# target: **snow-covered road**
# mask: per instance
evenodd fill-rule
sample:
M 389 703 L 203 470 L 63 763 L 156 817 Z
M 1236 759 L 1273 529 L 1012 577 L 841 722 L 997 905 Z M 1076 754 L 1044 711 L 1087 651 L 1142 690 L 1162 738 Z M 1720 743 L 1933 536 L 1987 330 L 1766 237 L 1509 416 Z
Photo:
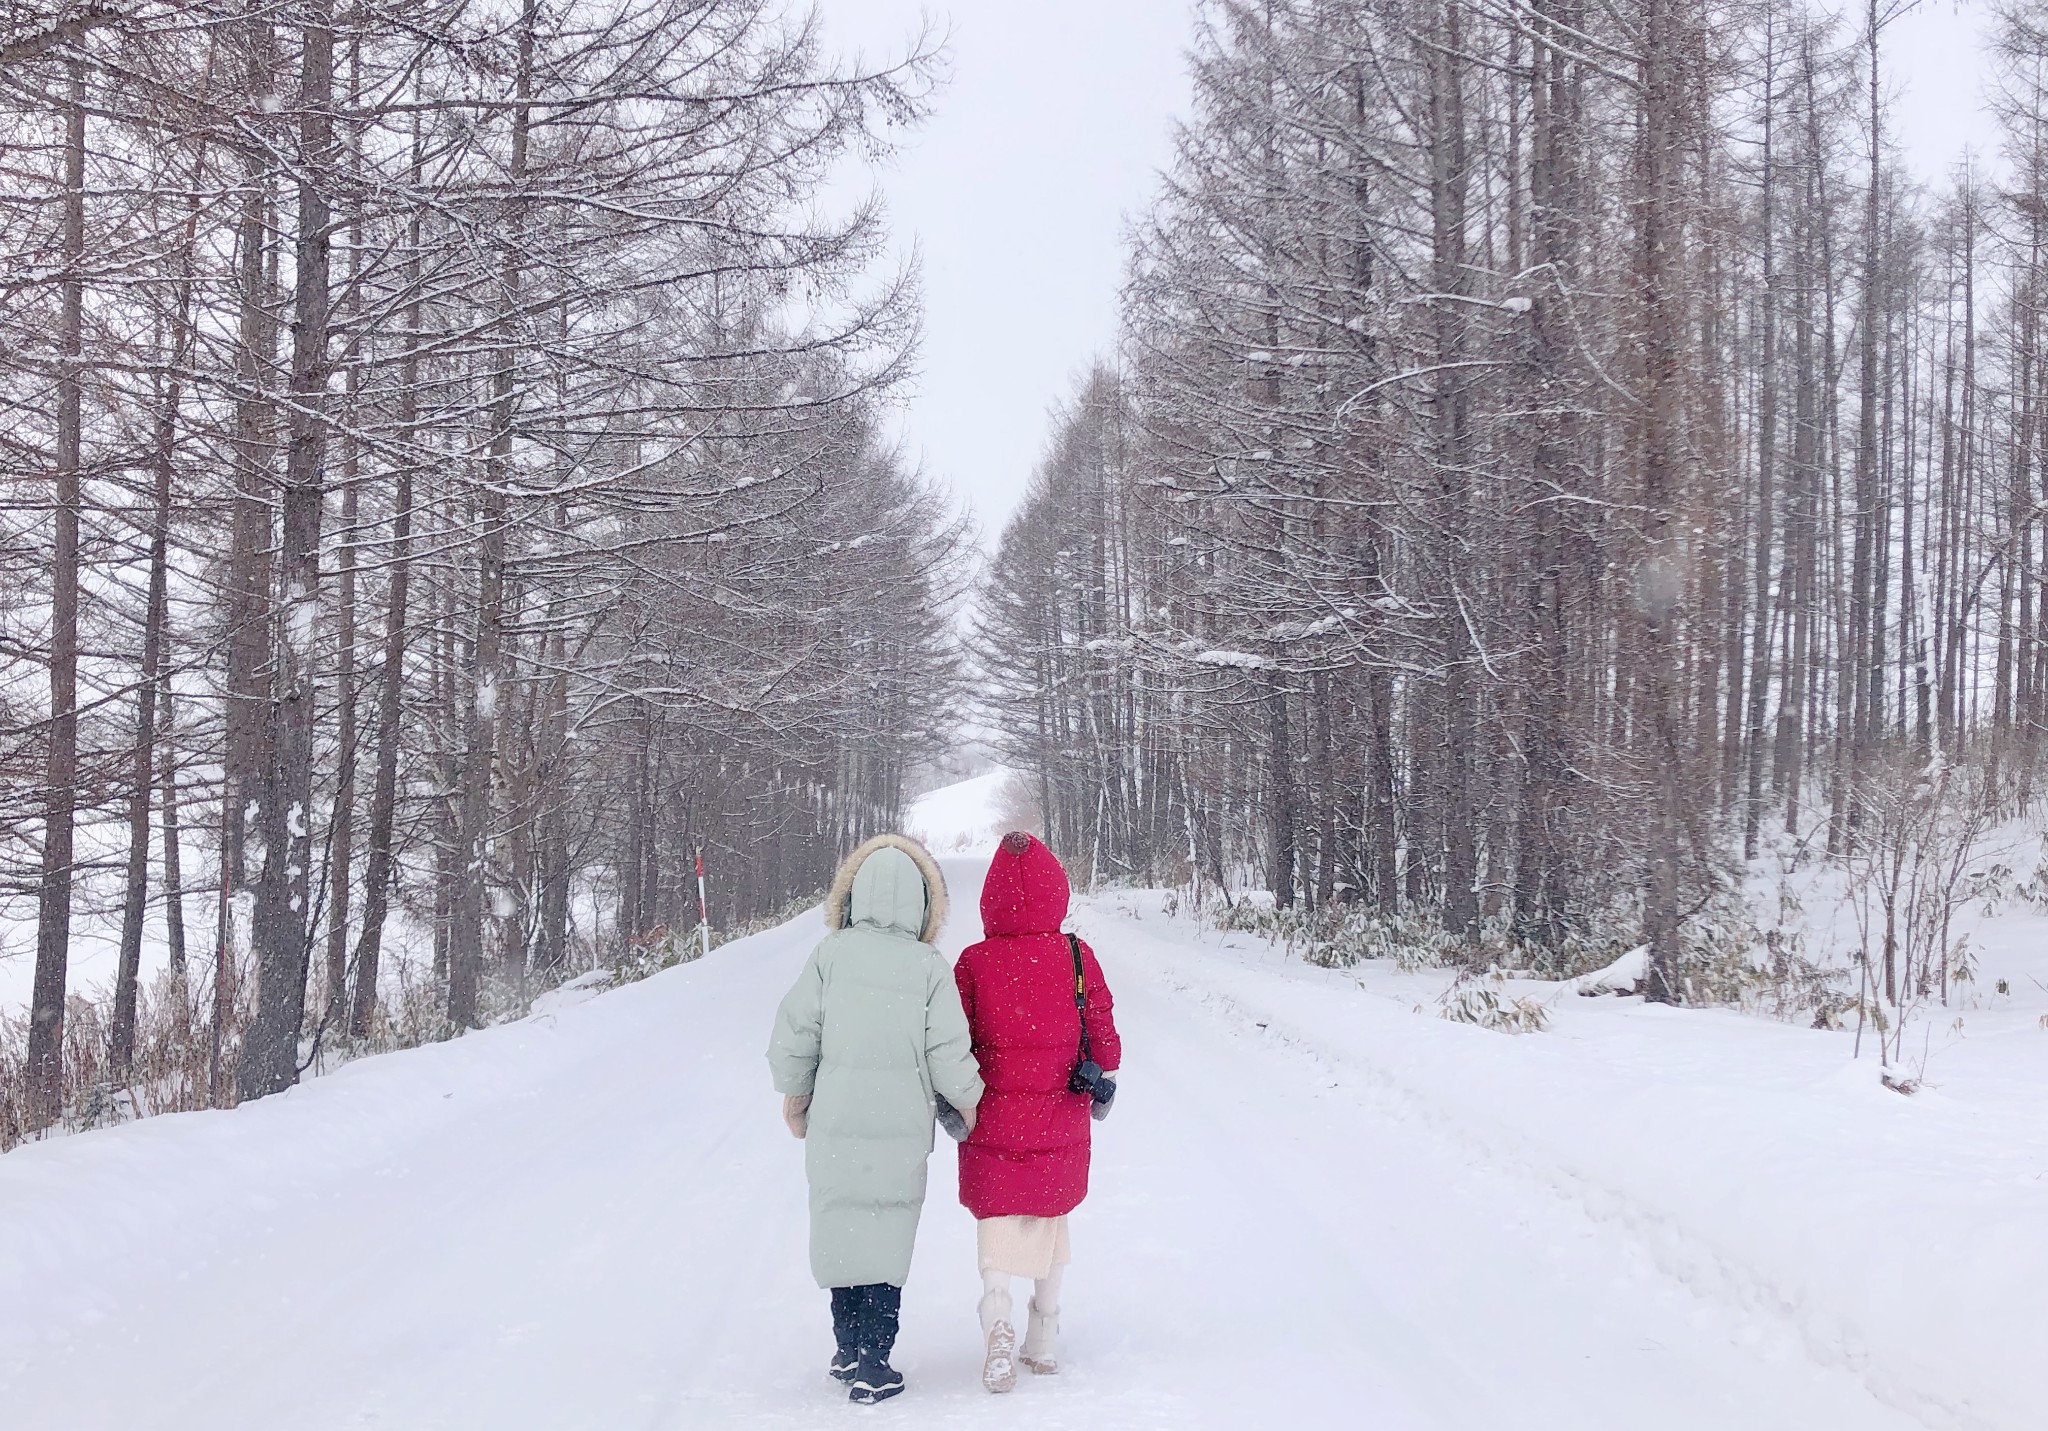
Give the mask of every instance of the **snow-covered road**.
M 781 1128 L 761 1057 L 772 1008 L 819 932 L 810 917 L 633 986 L 457 1042 L 366 1061 L 236 1112 L 171 1117 L 20 1150 L 0 1160 L 0 1425 L 11 1431 L 233 1431 L 261 1426 L 541 1431 L 824 1426 L 857 1415 L 931 1428 L 1335 1427 L 1702 1431 L 1875 1431 L 1923 1424 L 1877 1402 L 1852 1370 L 1809 1360 L 1797 1337 L 1670 1281 L 1626 1232 L 1431 1120 L 1410 1115 L 1339 1057 L 1271 1030 L 1200 975 L 1202 955 L 1099 905 L 1080 912 L 1119 996 L 1129 1075 L 1115 1117 L 1100 1129 L 1093 1196 L 1077 1216 L 1062 1374 L 993 1399 L 979 1389 L 971 1222 L 952 1198 L 952 1154 L 940 1146 L 897 1357 L 910 1393 L 884 1408 L 853 1410 L 822 1370 L 830 1342 L 824 1298 L 806 1276 L 801 1149 Z M 957 907 L 971 914 L 980 867 L 949 860 Z

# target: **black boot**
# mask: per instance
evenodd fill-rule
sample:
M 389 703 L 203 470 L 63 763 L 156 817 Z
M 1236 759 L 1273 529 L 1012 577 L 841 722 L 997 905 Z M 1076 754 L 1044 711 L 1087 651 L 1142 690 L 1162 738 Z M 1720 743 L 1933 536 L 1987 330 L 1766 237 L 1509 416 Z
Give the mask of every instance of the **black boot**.
M 861 1288 L 839 1287 L 830 1290 L 836 1349 L 828 1368 L 830 1375 L 842 1382 L 852 1382 L 859 1368 L 863 1300 Z
M 856 1404 L 875 1404 L 901 1394 L 905 1386 L 901 1373 L 890 1367 L 883 1358 L 870 1361 L 864 1360 L 861 1369 L 852 1380 L 849 1399 Z
M 904 1391 L 904 1378 L 888 1364 L 900 1325 L 901 1288 L 884 1283 L 853 1289 L 861 1297 L 858 1369 L 851 1382 L 850 1401 L 862 1404 L 871 1404 L 892 1398 Z

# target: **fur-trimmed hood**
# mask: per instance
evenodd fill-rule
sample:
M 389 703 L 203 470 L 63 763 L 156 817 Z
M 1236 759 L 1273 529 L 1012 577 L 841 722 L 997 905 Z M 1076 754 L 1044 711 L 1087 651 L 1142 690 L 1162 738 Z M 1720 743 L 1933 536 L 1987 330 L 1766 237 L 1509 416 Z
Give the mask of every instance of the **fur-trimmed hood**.
M 944 876 L 936 860 L 924 846 L 912 838 L 898 834 L 878 834 L 859 845 L 839 866 L 825 902 L 825 918 L 829 929 L 845 929 L 855 922 L 853 911 L 858 875 L 871 856 L 888 849 L 908 858 L 923 882 L 925 895 L 924 917 L 915 937 L 926 944 L 933 943 L 945 920 L 948 908 L 948 896 Z M 908 924 L 900 926 L 908 933 Z

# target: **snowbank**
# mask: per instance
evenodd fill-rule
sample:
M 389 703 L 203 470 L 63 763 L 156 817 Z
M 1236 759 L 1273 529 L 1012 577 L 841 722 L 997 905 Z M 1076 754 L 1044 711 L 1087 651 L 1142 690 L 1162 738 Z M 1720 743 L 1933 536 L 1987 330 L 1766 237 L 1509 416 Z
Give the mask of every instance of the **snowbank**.
M 2039 1431 L 2048 1416 L 2048 1104 L 2048 1030 L 1974 1013 L 1959 1024 L 1986 1023 L 1985 1035 L 1959 1038 L 1930 1061 L 1928 1090 L 1909 1098 L 1882 1086 L 1875 1060 L 1851 1061 L 1852 1033 L 1808 1030 L 1723 1011 L 1674 1010 L 1627 998 L 1551 997 L 1552 1032 L 1515 1039 L 1435 1018 L 1443 977 L 1369 965 L 1342 973 L 1307 966 L 1246 935 L 1202 935 L 1160 913 L 1157 896 L 1127 895 L 1100 901 L 1089 930 L 1099 948 L 1134 955 L 1263 1036 L 1297 1044 L 1369 1081 L 1390 1104 L 1466 1143 L 1480 1156 L 1519 1168 L 1629 1235 L 1661 1269 L 1704 1295 L 1743 1307 L 1760 1330 L 1792 1334 L 1810 1358 L 1850 1370 L 1882 1400 L 1929 1426 Z M 1619 985 L 1638 972 L 1627 958 L 1586 982 Z

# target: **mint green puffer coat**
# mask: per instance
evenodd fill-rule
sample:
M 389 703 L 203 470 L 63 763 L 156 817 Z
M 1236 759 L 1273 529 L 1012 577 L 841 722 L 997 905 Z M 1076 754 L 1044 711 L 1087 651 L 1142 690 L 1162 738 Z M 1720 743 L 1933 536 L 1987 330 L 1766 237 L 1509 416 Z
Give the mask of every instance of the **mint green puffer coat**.
M 826 904 L 827 924 L 834 930 L 818 945 L 778 1010 L 768 1053 L 775 1089 L 785 1095 L 811 1095 L 805 1157 L 810 1193 L 810 1255 L 813 1274 L 822 1288 L 905 1282 L 926 1189 L 926 1164 L 934 1144 L 934 1094 L 963 1109 L 977 1106 L 983 1090 L 950 964 L 931 943 L 946 914 L 943 876 L 927 850 L 905 837 L 884 835 L 864 843 L 842 865 Z

